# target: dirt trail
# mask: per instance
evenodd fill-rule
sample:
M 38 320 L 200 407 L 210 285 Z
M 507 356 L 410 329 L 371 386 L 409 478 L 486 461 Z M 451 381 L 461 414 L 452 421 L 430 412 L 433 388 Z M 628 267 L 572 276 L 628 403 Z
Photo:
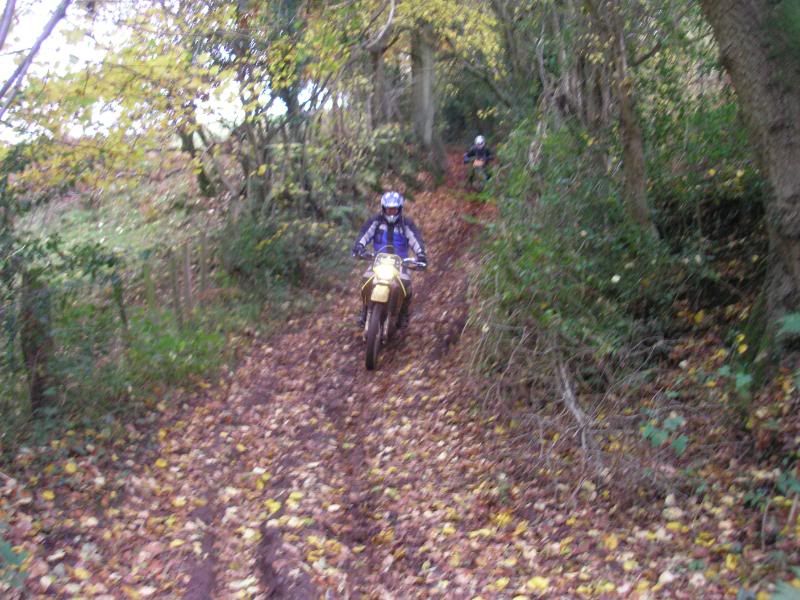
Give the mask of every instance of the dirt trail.
M 623 597 L 722 598 L 733 589 L 734 569 L 722 579 L 728 555 L 711 555 L 706 544 L 690 546 L 686 531 L 620 511 L 589 480 L 556 496 L 544 471 L 539 480 L 516 484 L 503 452 L 514 440 L 509 428 L 479 410 L 475 391 L 464 370 L 459 337 L 467 317 L 468 249 L 479 228 L 463 215 L 486 217 L 487 207 L 466 201 L 457 177 L 435 191 L 421 194 L 406 210 L 421 225 L 428 245 L 430 269 L 415 275 L 415 303 L 410 326 L 382 355 L 378 371 L 366 372 L 354 289 L 329 294 L 329 305 L 312 317 L 293 320 L 266 345 L 255 347 L 235 372 L 179 405 L 159 405 L 150 422 L 128 426 L 127 439 L 99 446 L 66 442 L 56 449 L 62 458 L 31 481 L 0 486 L 0 521 L 9 523 L 3 537 L 29 553 L 26 582 L 18 597 L 171 598 L 530 598 Z M 680 566 L 695 559 L 719 574 L 713 584 Z M 358 280 L 361 264 L 353 268 L 353 287 Z M 721 542 L 733 529 L 714 534 Z
M 368 373 L 363 367 L 363 343 L 354 321 L 357 307 L 355 293 L 331 294 L 331 304 L 314 316 L 292 321 L 267 346 L 256 348 L 230 378 L 180 406 L 163 408 L 151 431 L 130 431 L 140 444 L 94 462 L 93 486 L 82 477 L 52 498 L 28 498 L 33 513 L 14 524 L 24 535 L 39 530 L 25 589 L 30 596 L 51 593 L 120 597 L 275 597 L 280 598 L 417 597 L 454 585 L 466 598 L 484 586 L 477 574 L 446 585 L 438 561 L 450 560 L 449 572 L 456 566 L 448 547 L 461 545 L 455 532 L 480 528 L 487 515 L 470 494 L 492 470 L 482 455 L 481 429 L 464 417 L 468 388 L 454 375 L 458 368 L 451 355 L 467 317 L 465 255 L 477 228 L 460 217 L 481 207 L 462 201 L 457 177 L 436 191 L 420 194 L 406 209 L 420 224 L 427 242 L 430 269 L 415 276 L 415 303 L 410 326 L 382 355 L 378 371 Z M 46 522 L 36 521 L 35 508 L 42 501 L 48 506 Z M 84 474 L 90 463 L 77 460 L 78 475 Z M 474 542 L 461 547 L 463 555 Z

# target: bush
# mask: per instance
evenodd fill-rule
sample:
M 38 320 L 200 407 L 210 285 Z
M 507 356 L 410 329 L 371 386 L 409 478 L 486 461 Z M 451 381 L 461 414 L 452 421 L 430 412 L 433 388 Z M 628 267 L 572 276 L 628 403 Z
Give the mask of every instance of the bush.
M 519 165 L 501 177 L 500 218 L 491 229 L 483 267 L 478 283 L 484 301 L 474 319 L 488 325 L 488 336 L 511 337 L 498 345 L 496 340 L 482 346 L 501 350 L 484 356 L 483 363 L 497 369 L 508 362 L 507 348 L 518 346 L 523 331 L 534 334 L 529 340 L 553 337 L 566 355 L 587 354 L 596 361 L 622 353 L 644 337 L 659 335 L 683 273 L 675 266 L 662 245 L 641 232 L 628 221 L 616 182 L 599 169 L 597 146 L 585 132 L 567 127 L 553 131 L 542 142 L 542 160 L 533 174 L 526 169 L 528 146 L 533 133 L 528 125 L 515 133 L 500 154 L 502 163 Z
M 335 277 L 344 262 L 346 244 L 343 231 L 333 225 L 309 219 L 263 221 L 253 218 L 230 225 L 222 240 L 221 255 L 224 268 L 243 285 L 262 296 L 267 296 L 275 287 L 304 285 L 310 287 L 329 284 Z

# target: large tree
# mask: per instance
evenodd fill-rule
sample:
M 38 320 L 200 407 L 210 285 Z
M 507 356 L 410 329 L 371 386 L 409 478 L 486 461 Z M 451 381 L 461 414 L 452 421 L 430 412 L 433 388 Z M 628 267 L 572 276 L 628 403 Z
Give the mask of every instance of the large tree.
M 766 286 L 767 313 L 769 331 L 774 334 L 782 318 L 788 314 L 800 312 L 800 49 L 795 30 L 800 13 L 797 3 L 786 0 L 702 0 L 702 8 L 713 28 L 720 50 L 722 64 L 728 71 L 753 135 L 774 194 L 766 201 L 767 226 L 770 245 L 769 267 Z M 782 340 L 784 349 L 790 345 L 797 349 L 797 337 L 784 336 Z

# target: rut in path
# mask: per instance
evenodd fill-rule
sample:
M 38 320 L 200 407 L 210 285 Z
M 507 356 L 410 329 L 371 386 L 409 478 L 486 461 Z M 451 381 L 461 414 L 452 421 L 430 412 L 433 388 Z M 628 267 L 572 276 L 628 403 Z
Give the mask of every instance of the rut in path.
M 250 540 L 226 534 L 214 533 L 214 578 L 203 568 L 194 568 L 189 596 L 202 597 L 204 592 L 220 598 L 241 588 L 285 598 L 328 596 L 338 597 L 388 595 L 395 598 L 401 589 L 414 590 L 426 561 L 431 530 L 418 526 L 422 515 L 449 493 L 468 488 L 463 461 L 455 471 L 449 465 L 462 453 L 479 457 L 480 441 L 456 425 L 449 403 L 465 391 L 452 378 L 455 366 L 446 360 L 466 321 L 466 273 L 462 265 L 474 229 L 456 216 L 464 207 L 445 190 L 425 195 L 409 209 L 425 216 L 423 225 L 432 264 L 430 271 L 415 277 L 416 304 L 410 329 L 386 349 L 377 372 L 364 371 L 361 333 L 353 324 L 357 306 L 352 295 L 340 298 L 327 314 L 296 324 L 245 367 L 247 385 L 236 384 L 226 404 L 239 406 L 238 429 L 247 433 L 235 465 L 226 467 L 227 472 L 250 474 L 261 468 L 271 475 L 261 494 L 237 493 L 237 503 L 224 496 L 212 503 L 226 506 L 226 512 L 217 509 L 208 529 L 221 532 L 235 524 L 252 534 Z M 231 475 L 219 489 L 237 489 L 242 481 Z M 277 507 L 264 499 L 280 502 L 282 507 L 265 519 L 263 513 Z

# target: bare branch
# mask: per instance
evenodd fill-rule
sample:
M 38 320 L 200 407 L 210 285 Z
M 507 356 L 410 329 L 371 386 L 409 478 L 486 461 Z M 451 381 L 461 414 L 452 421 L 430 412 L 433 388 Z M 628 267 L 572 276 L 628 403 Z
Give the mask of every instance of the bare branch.
M 0 119 L 1 119 L 15 97 L 20 87 L 22 80 L 45 39 L 51 34 L 60 20 L 66 15 L 66 10 L 73 0 L 63 0 L 56 10 L 24 60 L 0 89 L 0 99 L 5 98 L 5 102 L 0 109 Z
M 0 49 L 4 46 L 10 27 L 14 12 L 15 6 L 15 0 L 7 0 L 6 6 L 2 17 L 2 21 L 0 21 Z
M 366 42 L 363 46 L 367 51 L 372 52 L 380 50 L 383 45 L 382 43 L 389 30 L 392 25 L 396 6 L 395 4 L 395 0 L 390 0 L 390 5 L 389 14 L 386 23 L 376 36 Z M 381 8 L 381 13 L 384 11 Z

